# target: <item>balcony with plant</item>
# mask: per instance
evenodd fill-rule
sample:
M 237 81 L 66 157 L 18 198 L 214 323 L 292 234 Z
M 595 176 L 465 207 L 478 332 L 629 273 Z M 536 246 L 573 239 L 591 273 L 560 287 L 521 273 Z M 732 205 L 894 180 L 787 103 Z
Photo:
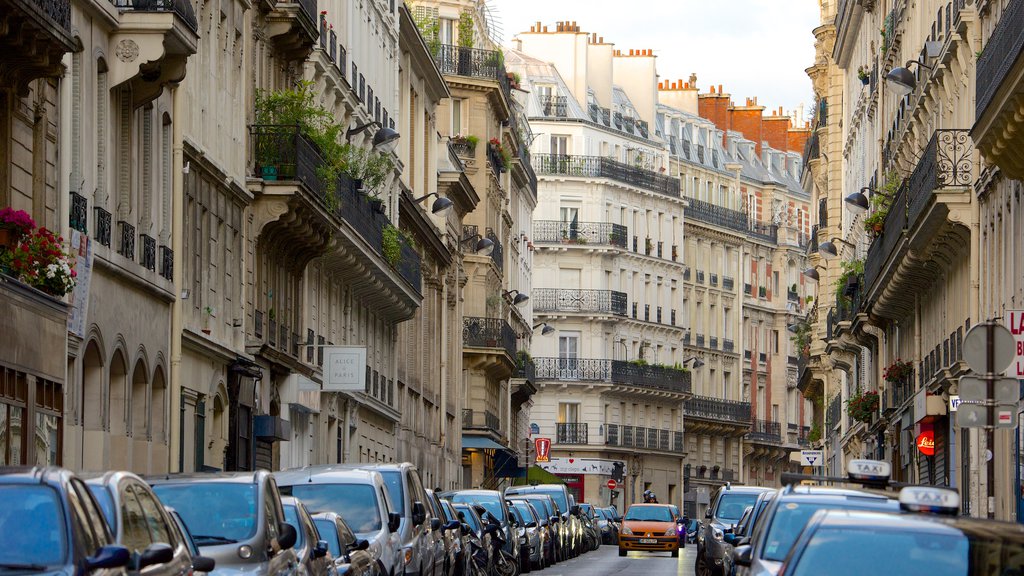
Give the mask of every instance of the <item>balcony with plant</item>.
M 859 422 L 870 423 L 872 419 L 877 413 L 879 409 L 879 395 L 877 391 L 868 391 L 862 392 L 858 389 L 856 393 L 847 400 L 847 412 L 850 417 Z

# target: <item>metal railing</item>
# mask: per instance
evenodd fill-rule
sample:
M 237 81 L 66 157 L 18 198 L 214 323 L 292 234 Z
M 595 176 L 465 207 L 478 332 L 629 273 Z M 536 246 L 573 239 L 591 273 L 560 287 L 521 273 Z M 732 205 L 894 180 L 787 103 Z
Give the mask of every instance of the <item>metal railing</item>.
M 608 313 L 625 316 L 627 311 L 627 293 L 609 290 L 568 289 L 534 288 L 531 292 L 534 312 L 575 312 Z
M 541 110 L 543 116 L 548 117 L 567 117 L 567 97 L 563 96 L 544 96 L 538 96 Z
M 153 237 L 141 233 L 140 238 L 142 242 L 142 251 L 140 264 L 145 268 L 154 272 L 156 268 L 156 241 Z
M 746 214 L 739 211 L 726 208 L 702 200 L 687 197 L 689 206 L 686 210 L 686 216 L 691 219 L 745 233 L 748 229 L 748 218 Z
M 486 228 L 484 236 L 493 242 L 493 248 L 490 255 L 499 272 L 503 272 L 503 247 L 500 240 L 491 228 Z
M 566 444 L 583 445 L 588 444 L 589 440 L 588 435 L 588 423 L 556 423 L 556 444 Z
M 722 277 L 722 286 L 723 290 L 730 291 L 734 289 L 734 279 L 730 277 Z
M 111 247 L 112 235 L 112 214 L 106 210 L 100 207 L 94 207 L 95 217 L 95 238 L 98 243 L 107 247 Z
M 683 406 L 683 413 L 688 418 L 697 418 L 713 420 L 724 420 L 732 422 L 746 423 L 751 421 L 751 406 L 749 402 L 735 401 L 702 396 L 694 396 L 684 401 Z
M 516 343 L 517 337 L 513 329 L 506 320 L 499 318 L 464 317 L 463 330 L 463 345 L 467 347 L 474 347 L 503 349 L 511 357 L 516 357 Z
M 500 434 L 501 432 L 500 418 L 495 414 L 488 410 L 483 410 L 463 409 L 462 413 L 463 419 L 463 428 L 482 428 L 490 430 Z
M 968 130 L 940 129 L 934 132 L 917 165 L 908 180 L 909 208 L 907 227 L 912 228 L 936 189 L 953 186 L 970 187 L 973 181 L 973 158 L 974 146 Z
M 778 225 L 759 222 L 752 222 L 748 233 L 751 237 L 762 239 L 777 244 L 778 242 Z
M 517 378 L 521 378 L 532 382 L 536 382 L 536 363 L 531 359 L 527 359 L 521 352 L 517 361 L 517 366 L 515 374 Z
M 607 178 L 672 197 L 680 197 L 680 183 L 678 179 L 665 176 L 652 171 L 630 165 L 607 158 L 595 156 L 537 154 L 533 156 L 535 169 L 538 174 L 549 174 L 570 176 Z
M 723 350 L 727 352 L 734 352 L 735 345 L 733 341 L 729 339 L 723 339 Z
M 194 32 L 198 32 L 198 22 L 190 0 L 112 0 L 115 7 L 124 11 L 149 12 L 173 12 Z M 310 16 L 310 23 L 315 25 L 315 18 L 311 15 L 315 14 L 315 0 L 314 1 L 313 10 Z
M 174 255 L 173 251 L 171 248 L 162 245 L 160 248 L 160 275 L 169 281 L 173 281 L 174 261 L 173 255 Z
M 497 51 L 479 49 L 443 44 L 438 47 L 435 56 L 435 62 L 442 74 L 470 77 L 494 81 L 498 82 L 507 101 L 511 102 L 511 87 L 504 64 L 502 53 Z
M 591 245 L 607 245 L 626 249 L 628 232 L 626 226 L 604 222 L 576 222 L 548 221 L 533 221 L 533 238 L 534 242 Z
M 673 430 L 616 424 L 605 424 L 605 444 L 610 446 L 646 449 L 680 453 L 685 451 L 682 432 Z
M 77 230 L 83 234 L 88 234 L 88 200 L 83 196 L 75 192 L 70 192 L 70 196 L 71 200 L 70 204 L 69 223 L 70 228 Z
M 127 258 L 134 261 L 135 257 L 135 248 L 136 238 L 135 227 L 131 224 L 124 221 L 118 221 L 120 239 L 118 249 L 118 253 Z
M 534 359 L 537 365 L 537 378 L 543 380 L 551 380 L 590 381 L 629 385 L 639 387 L 683 393 L 689 393 L 691 389 L 691 376 L 690 371 L 661 366 L 641 364 L 618 360 L 600 359 L 544 357 Z
M 839 424 L 842 411 L 841 409 L 842 403 L 841 397 L 837 393 L 830 401 L 826 411 L 826 425 L 830 428 Z
M 1006 79 L 1010 71 L 1024 49 L 1024 3 L 1017 1 L 1006 3 L 997 25 L 988 39 L 981 54 L 977 59 L 976 69 L 976 118 L 980 118 L 991 103 L 997 91 Z M 958 4 L 963 5 L 962 0 Z
M 748 440 L 765 443 L 782 443 L 781 427 L 779 422 L 768 420 L 756 419 L 752 421 L 750 432 L 747 436 Z
M 500 174 L 506 170 L 507 168 L 497 146 L 489 143 L 486 148 L 486 155 L 490 167 L 496 179 L 500 179 Z

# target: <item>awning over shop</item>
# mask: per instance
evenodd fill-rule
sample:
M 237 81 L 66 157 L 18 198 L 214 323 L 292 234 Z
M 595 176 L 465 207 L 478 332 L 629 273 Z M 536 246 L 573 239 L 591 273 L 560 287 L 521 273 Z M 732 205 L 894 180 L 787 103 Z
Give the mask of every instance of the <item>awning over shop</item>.
M 487 449 L 500 450 L 504 451 L 509 449 L 508 448 L 488 438 L 480 436 L 462 436 L 462 449 Z
M 525 478 L 520 477 L 515 479 L 512 485 L 526 485 L 549 484 L 564 484 L 564 480 L 558 476 L 547 471 L 535 465 L 528 468 Z

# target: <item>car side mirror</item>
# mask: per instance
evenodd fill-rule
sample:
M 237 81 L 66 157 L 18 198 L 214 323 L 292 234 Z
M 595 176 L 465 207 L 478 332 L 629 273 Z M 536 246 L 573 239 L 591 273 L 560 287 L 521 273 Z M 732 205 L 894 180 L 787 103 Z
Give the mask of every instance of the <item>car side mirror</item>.
M 737 538 L 735 534 L 731 533 L 724 533 L 723 538 L 724 542 L 729 544 L 735 546 L 737 542 Z
M 556 523 L 560 521 L 560 517 L 556 515 L 552 515 L 554 516 L 551 516 L 550 521 L 552 523 Z
M 139 555 L 137 565 L 138 569 L 157 564 L 164 564 L 172 561 L 174 556 L 174 549 L 169 545 L 165 543 L 154 543 L 149 546 Z
M 212 572 L 216 566 L 216 562 L 214 558 L 203 556 L 194 556 L 192 559 L 192 567 L 194 571 L 201 572 Z
M 286 550 L 292 548 L 297 541 L 297 531 L 295 527 L 290 524 L 282 521 L 278 526 L 278 534 L 277 541 L 281 550 Z
M 109 545 L 98 549 L 93 556 L 86 558 L 85 562 L 87 570 L 116 568 L 125 566 L 131 561 L 131 553 L 125 546 Z
M 737 547 L 734 552 L 735 561 L 737 565 L 749 567 L 752 562 L 752 547 L 749 545 L 743 545 Z
M 525 526 L 527 528 L 537 528 L 538 526 L 537 522 L 533 521 L 529 521 Z
M 401 515 L 396 512 L 391 512 L 388 516 L 388 527 L 389 531 L 393 533 L 398 531 L 401 523 Z
M 318 540 L 312 552 L 312 558 L 320 558 L 324 557 L 328 554 L 329 550 L 328 543 L 324 540 Z
M 369 541 L 366 539 L 357 539 L 347 547 L 348 551 L 358 551 L 367 550 L 369 547 Z
M 425 507 L 422 502 L 418 501 L 414 501 L 412 508 L 412 523 L 415 525 L 419 525 L 425 522 L 427 517 Z
M 446 530 L 453 530 L 459 528 L 460 528 L 460 522 L 457 520 L 453 520 L 448 522 L 442 527 Z

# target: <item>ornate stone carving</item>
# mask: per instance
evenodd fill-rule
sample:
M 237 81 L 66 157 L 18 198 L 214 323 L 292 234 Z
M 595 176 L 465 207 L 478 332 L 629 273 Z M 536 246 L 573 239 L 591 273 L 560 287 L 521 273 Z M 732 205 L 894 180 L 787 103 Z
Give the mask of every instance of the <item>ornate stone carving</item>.
M 137 59 L 140 51 L 138 44 L 134 40 L 128 39 L 124 39 L 119 42 L 115 48 L 115 55 L 123 62 L 132 62 Z

